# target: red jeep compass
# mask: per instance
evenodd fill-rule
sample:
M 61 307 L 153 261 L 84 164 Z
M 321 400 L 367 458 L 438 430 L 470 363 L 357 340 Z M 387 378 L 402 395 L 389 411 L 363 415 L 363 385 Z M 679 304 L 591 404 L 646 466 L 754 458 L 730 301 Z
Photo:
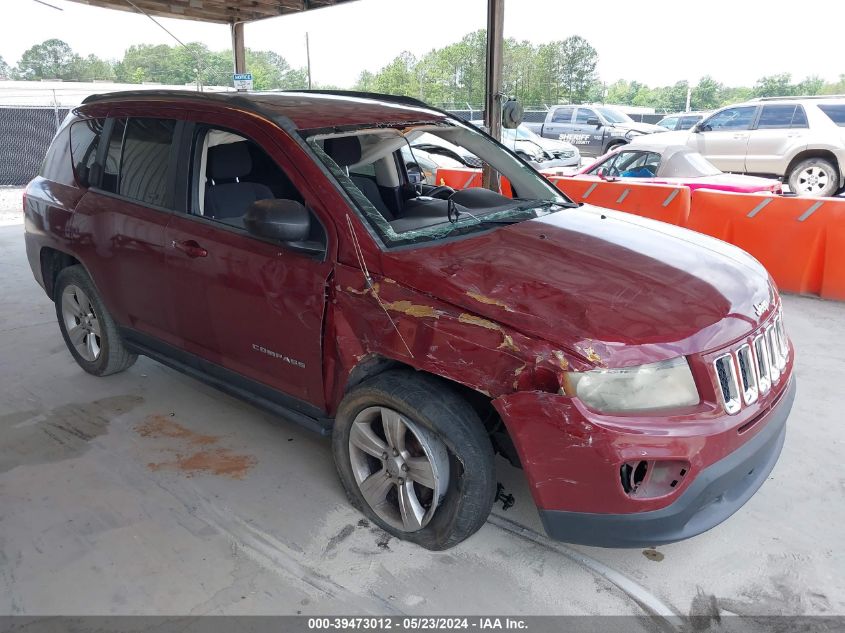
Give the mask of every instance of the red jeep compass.
M 548 534 L 560 540 L 606 546 L 656 545 L 693 536 L 723 521 L 749 499 L 770 473 L 779 455 L 795 391 L 792 348 L 784 330 L 779 296 L 766 270 L 748 254 L 718 240 L 630 215 L 573 203 L 523 161 L 478 129 L 411 99 L 356 93 L 204 94 L 184 92 L 142 92 L 93 96 L 68 116 L 25 196 L 26 247 L 33 274 L 55 304 L 60 328 L 71 354 L 85 371 L 101 376 L 128 369 L 140 353 L 331 436 L 338 473 L 352 503 L 386 531 L 431 549 L 446 549 L 471 535 L 485 522 L 496 494 L 495 452 L 523 468 Z M 425 185 L 410 143 L 421 134 L 435 135 L 470 152 L 502 178 L 500 190 Z

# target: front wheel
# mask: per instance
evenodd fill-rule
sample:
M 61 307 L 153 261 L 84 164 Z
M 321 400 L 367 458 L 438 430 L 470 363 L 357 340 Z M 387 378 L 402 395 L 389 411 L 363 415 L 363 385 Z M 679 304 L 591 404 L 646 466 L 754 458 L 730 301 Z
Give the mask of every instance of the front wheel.
M 446 383 L 435 377 L 407 370 L 385 372 L 352 389 L 341 403 L 333 432 L 333 451 L 340 478 L 351 502 L 380 527 L 397 537 L 433 550 L 447 549 L 469 537 L 481 527 L 489 515 L 496 489 L 492 447 L 483 425 L 472 407 Z
M 833 196 L 839 188 L 839 175 L 835 166 L 829 161 L 822 158 L 809 158 L 799 163 L 793 168 L 788 177 L 788 184 L 791 192 L 801 196 L 813 196 L 824 197 Z

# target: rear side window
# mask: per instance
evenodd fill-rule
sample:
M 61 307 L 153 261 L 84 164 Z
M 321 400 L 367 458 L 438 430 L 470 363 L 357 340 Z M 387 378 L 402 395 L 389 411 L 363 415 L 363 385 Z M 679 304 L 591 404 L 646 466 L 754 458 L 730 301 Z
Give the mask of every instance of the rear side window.
M 588 120 L 594 118 L 598 118 L 594 111 L 589 109 L 579 108 L 577 111 L 576 116 L 575 123 L 580 123 L 587 124 Z
M 99 144 L 104 124 L 104 119 L 85 119 L 72 124 L 70 130 L 70 149 L 73 168 L 80 185 L 88 187 L 91 182 L 92 172 L 97 156 Z
M 552 123 L 567 123 L 571 122 L 573 112 L 574 108 L 566 107 L 568 108 L 560 108 L 556 109 L 552 119 Z
M 819 104 L 819 109 L 823 112 L 838 126 L 845 127 L 845 104 Z
M 142 118 L 116 119 L 110 140 L 104 168 L 103 189 L 110 191 L 145 204 L 162 207 L 172 207 L 168 183 L 170 157 L 175 131 L 176 121 L 168 119 Z
M 63 126 L 56 135 L 49 148 L 38 174 L 50 181 L 67 185 L 74 185 L 74 179 L 70 154 L 70 135 L 68 126 Z
M 760 129 L 766 129 L 803 127 L 807 127 L 807 122 L 806 115 L 801 105 L 779 104 L 763 106 L 762 111 L 757 127 Z

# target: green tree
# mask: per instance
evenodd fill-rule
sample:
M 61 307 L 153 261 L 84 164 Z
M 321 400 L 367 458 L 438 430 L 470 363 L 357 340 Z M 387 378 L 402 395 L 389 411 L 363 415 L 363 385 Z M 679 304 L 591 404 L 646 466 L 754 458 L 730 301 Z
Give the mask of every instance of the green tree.
M 699 81 L 692 91 L 691 100 L 691 109 L 696 110 L 708 110 L 716 108 L 720 105 L 724 86 L 720 83 L 716 81 L 709 75 L 704 75 Z
M 817 75 L 813 75 L 807 77 L 796 85 L 796 95 L 808 96 L 816 95 L 820 94 L 825 84 L 823 79 Z
M 787 73 L 775 74 L 777 75 L 764 76 L 757 81 L 754 87 L 754 94 L 759 97 L 774 96 L 791 96 L 796 94 L 796 87 L 792 82 L 791 74 Z
M 0 80 L 8 80 L 11 74 L 11 70 L 9 66 L 2 56 L 0 56 Z
M 561 72 L 559 76 L 560 84 L 569 103 L 583 102 L 588 97 L 591 89 L 597 80 L 596 69 L 598 61 L 598 55 L 595 49 L 583 38 L 579 36 L 572 36 L 560 43 Z
M 115 80 L 115 75 L 114 64 L 108 60 L 104 60 L 92 54 L 84 58 L 80 58 L 75 66 L 74 72 L 75 78 L 79 81 L 108 80 Z
M 838 82 L 826 83 L 821 90 L 819 94 L 832 95 L 838 95 L 845 94 L 845 74 L 840 74 Z
M 22 79 L 32 80 L 49 79 L 57 79 L 68 80 L 75 79 L 81 58 L 75 54 L 67 43 L 58 39 L 50 39 L 33 46 L 24 52 L 17 67 L 17 76 Z

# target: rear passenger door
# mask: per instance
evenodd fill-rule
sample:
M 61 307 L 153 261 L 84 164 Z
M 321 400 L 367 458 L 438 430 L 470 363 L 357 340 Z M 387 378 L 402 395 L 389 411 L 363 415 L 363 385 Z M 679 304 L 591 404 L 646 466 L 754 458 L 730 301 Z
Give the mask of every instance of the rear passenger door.
M 770 103 L 763 106 L 755 128 L 750 133 L 746 161 L 746 171 L 753 173 L 783 175 L 789 155 L 794 155 L 796 147 L 806 144 L 806 136 L 809 131 L 807 118 L 803 107 L 798 104 L 786 104 Z
M 572 132 L 572 120 L 575 108 L 573 107 L 558 107 L 553 110 L 551 118 L 544 124 L 543 131 L 543 137 L 566 140 L 564 137 Z
M 185 212 L 176 214 L 166 231 L 169 294 L 179 348 L 190 356 L 207 362 L 201 368 L 231 384 L 313 416 L 325 407 L 322 377 L 322 330 L 326 304 L 327 280 L 332 270 L 325 218 L 317 214 L 320 203 L 282 148 L 259 125 L 243 122 L 235 129 L 229 121 L 208 113 L 187 125 L 179 178 L 185 182 Z M 243 215 L 255 199 L 288 199 L 303 203 L 311 210 L 314 251 L 296 250 L 280 242 L 254 236 L 244 226 Z M 292 398 L 280 400 L 280 391 Z
M 165 229 L 174 207 L 175 151 L 183 124 L 174 116 L 137 117 L 109 116 L 104 125 L 96 163 L 86 166 L 92 185 L 78 205 L 73 220 L 73 229 L 80 253 L 109 310 L 122 327 L 170 341 L 170 313 L 166 288 Z

